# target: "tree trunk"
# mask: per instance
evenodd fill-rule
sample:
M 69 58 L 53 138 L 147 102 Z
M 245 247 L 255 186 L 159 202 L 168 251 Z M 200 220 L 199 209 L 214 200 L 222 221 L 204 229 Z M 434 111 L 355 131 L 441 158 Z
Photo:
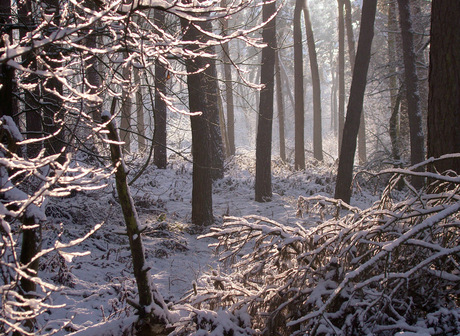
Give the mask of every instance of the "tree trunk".
M 150 280 L 149 273 L 149 269 L 146 265 L 141 235 L 140 225 L 137 214 L 127 181 L 127 175 L 123 158 L 121 146 L 119 145 L 120 139 L 114 122 L 110 120 L 108 115 L 102 115 L 103 122 L 107 123 L 108 139 L 111 141 L 110 148 L 112 164 L 116 167 L 115 174 L 116 187 L 127 230 L 133 265 L 133 270 L 137 285 L 139 298 L 139 303 L 138 312 L 141 319 L 148 323 L 151 329 L 155 329 L 158 334 L 165 334 L 166 321 L 165 317 L 168 311 L 163 299 Z M 161 315 L 155 315 L 160 310 L 165 313 Z M 112 102 L 112 113 L 115 105 Z
M 131 86 L 131 77 L 129 69 L 127 66 L 123 66 L 122 72 L 124 83 L 123 85 L 127 87 L 123 89 L 122 93 L 121 108 L 120 135 L 121 141 L 124 141 L 123 150 L 128 154 L 131 150 L 131 113 L 132 103 L 131 98 L 128 92 Z M 127 57 L 127 55 L 124 56 Z
M 154 164 L 161 169 L 165 169 L 167 165 L 167 106 L 161 95 L 166 95 L 167 70 L 157 61 L 155 65 L 155 79 L 154 77 L 155 88 L 154 123 Z M 164 28 L 165 24 L 165 12 L 160 10 L 155 10 L 154 15 L 156 25 L 161 28 Z
M 338 63 L 338 83 L 339 81 L 338 90 L 339 101 L 338 106 L 338 139 L 339 157 L 342 141 L 344 124 L 345 112 L 345 71 L 344 73 L 345 65 L 345 36 L 343 4 L 343 0 L 338 0 L 338 35 L 339 40 Z
M 31 85 L 32 88 L 28 90 L 24 90 L 24 98 L 23 113 L 25 114 L 26 128 L 26 139 L 41 138 L 43 134 L 42 122 L 40 106 L 39 102 L 40 98 L 40 92 L 38 82 L 38 75 L 31 73 L 24 75 L 23 83 Z M 19 35 L 20 39 L 24 38 L 35 26 L 32 14 L 32 4 L 30 0 L 18 3 L 18 13 L 19 19 L 24 25 L 19 30 Z M 33 51 L 22 55 L 22 66 L 33 71 L 37 70 L 37 64 L 34 52 Z M 27 144 L 26 152 L 28 158 L 33 158 L 38 155 L 42 147 L 42 143 L 41 141 Z
M 42 106 L 43 112 L 43 129 L 44 135 L 54 135 L 45 141 L 46 155 L 53 155 L 58 153 L 62 153 L 65 145 L 64 140 L 64 122 L 62 106 L 63 102 L 62 98 L 59 96 L 63 94 L 63 85 L 55 76 L 44 80 L 43 89 L 43 102 Z M 47 65 L 52 69 L 56 69 L 64 66 L 64 61 L 60 51 L 57 45 L 51 44 L 45 47 L 46 61 Z M 53 21 L 57 24 L 59 24 L 60 9 L 59 4 L 59 0 L 46 0 L 46 13 L 53 16 Z M 58 160 L 62 162 L 65 158 L 62 154 Z M 51 34 L 51 31 L 47 31 L 47 34 Z
M 350 0 L 344 0 L 345 8 L 345 21 L 346 27 L 349 56 L 351 68 L 353 73 L 356 55 L 355 50 L 355 44 L 352 23 L 352 11 L 351 4 Z M 358 135 L 358 156 L 360 164 L 364 164 L 366 162 L 367 158 L 366 150 L 365 121 L 364 111 L 361 112 L 360 125 Z
M 95 94 L 101 90 L 101 74 L 98 73 L 99 63 L 95 55 L 93 55 L 85 61 L 86 69 L 85 71 L 87 79 L 89 92 L 91 94 Z M 102 103 L 91 104 L 90 109 L 90 115 L 92 115 L 93 120 L 98 123 L 101 122 Z M 98 37 L 96 33 L 93 31 L 86 36 L 86 45 L 89 50 L 97 49 L 97 41 Z M 98 10 L 96 3 L 92 1 L 87 3 L 92 10 Z
M 215 59 L 208 59 L 208 67 L 202 76 L 202 81 L 204 82 L 205 94 L 206 98 L 205 107 L 209 109 L 208 120 L 210 130 L 211 162 L 211 176 L 213 180 L 221 179 L 224 175 L 224 153 L 222 135 L 220 128 L 220 120 L 218 100 L 219 93 L 218 84 L 216 64 Z M 206 26 L 206 31 L 213 31 L 209 21 Z M 214 47 L 210 47 L 209 53 L 214 54 Z
M 224 112 L 223 102 L 222 97 L 222 93 L 219 88 L 219 94 L 217 98 L 218 100 L 219 119 L 220 125 L 220 131 L 222 136 L 224 155 L 225 159 L 226 158 L 230 156 L 229 152 L 230 148 L 227 132 L 227 127 Z
M 211 107 L 207 105 L 208 95 L 203 93 L 207 91 L 207 84 L 204 73 L 195 73 L 206 66 L 207 62 L 203 57 L 197 57 L 185 60 L 187 71 L 187 82 L 189 97 L 189 108 L 191 112 L 201 111 L 202 115 L 191 116 L 192 142 L 193 168 L 192 207 L 192 222 L 196 225 L 202 227 L 210 225 L 214 222 L 212 207 L 212 158 L 210 120 Z M 196 28 L 188 21 L 182 20 L 182 28 L 184 32 L 184 40 L 189 41 L 195 41 L 199 39 L 200 35 Z
M 340 153 L 337 179 L 335 193 L 335 198 L 340 199 L 347 203 L 350 203 L 351 193 L 351 187 L 353 171 L 353 165 L 356 149 L 357 138 L 359 127 L 359 123 L 367 80 L 367 76 L 370 59 L 372 42 L 374 33 L 374 25 L 377 2 L 377 0 L 368 0 L 363 3 L 361 23 L 356 61 L 356 65 L 354 69 L 350 92 L 350 96 L 347 110 L 347 114 L 343 132 L 343 139 Z
M 395 32 L 397 31 L 396 4 L 395 2 L 390 2 L 388 6 L 388 46 L 389 68 L 389 83 L 391 106 L 390 105 L 391 113 L 389 131 L 392 147 L 392 156 L 395 161 L 399 162 L 401 158 L 400 155 L 400 114 L 399 112 L 400 108 L 401 94 L 399 89 L 398 91 L 398 82 L 396 65 L 397 61 L 396 56 L 396 39 Z
M 39 258 L 33 259 L 41 250 L 42 235 L 41 226 L 38 221 L 33 217 L 24 217 L 22 220 L 23 228 L 20 261 L 22 265 L 28 265 L 27 270 L 28 268 L 27 274 L 33 277 L 38 275 L 39 264 Z M 20 282 L 23 293 L 32 293 L 36 291 L 36 282 L 23 277 Z M 33 226 L 38 225 L 38 228 Z
M 255 188 L 255 201 L 260 202 L 270 201 L 272 197 L 271 168 L 272 127 L 273 119 L 274 91 L 274 76 L 276 41 L 276 26 L 275 19 L 273 19 L 265 25 L 262 32 L 263 41 L 267 46 L 262 49 L 261 83 L 264 87 L 260 92 L 259 117 L 256 144 L 256 165 Z M 266 22 L 276 13 L 276 2 L 274 1 L 263 5 L 263 21 Z
M 5 63 L 1 63 L 0 68 L 0 116 L 13 116 L 14 107 L 13 109 L 14 73 L 14 69 Z M 12 41 L 12 32 L 8 25 L 11 24 L 11 5 L 10 0 L 0 0 L 0 29 L 2 34 L 0 40 L 0 48 L 5 47 L 4 38 L 8 39 L 10 44 Z
M 278 118 L 279 132 L 279 149 L 280 157 L 283 162 L 286 162 L 285 133 L 285 113 L 283 96 L 282 87 L 281 72 L 281 68 L 279 62 L 279 49 L 277 49 L 275 57 L 275 72 L 277 105 Z
M 293 30 L 294 40 L 294 80 L 295 86 L 294 90 L 295 102 L 295 170 L 305 170 L 304 130 L 304 108 L 303 67 L 302 37 L 301 34 L 301 16 L 304 0 L 296 0 L 294 12 L 294 26 Z
M 400 23 L 403 46 L 405 85 L 408 108 L 409 125 L 410 131 L 411 164 L 414 165 L 424 160 L 425 158 L 424 148 L 425 144 L 422 125 L 422 116 L 418 86 L 418 78 L 416 70 L 416 58 L 414 50 L 413 33 L 409 3 L 409 0 L 398 0 L 398 4 L 400 17 Z M 423 186 L 423 179 L 413 175 L 412 182 L 413 186 L 418 189 Z
M 134 77 L 134 82 L 138 87 L 136 93 L 136 122 L 137 128 L 138 150 L 139 152 L 143 152 L 146 148 L 145 135 L 144 111 L 143 105 L 143 101 L 142 84 L 141 79 L 139 73 L 140 70 L 136 68 L 133 69 Z
M 216 64 L 215 59 L 198 56 L 191 59 L 186 59 L 187 73 L 195 72 L 201 69 L 205 69 L 204 71 L 191 75 L 195 82 L 194 85 L 188 85 L 190 110 L 193 112 L 199 111 L 203 112 L 204 120 L 208 122 L 206 128 L 209 132 L 208 149 L 210 153 L 208 165 L 212 180 L 222 178 L 224 173 L 224 159 L 222 135 L 220 129 L 218 98 L 219 93 L 218 88 Z M 201 33 L 194 25 L 199 25 L 201 30 L 212 32 L 212 26 L 211 21 L 190 23 L 183 20 L 184 39 L 188 41 L 199 41 L 205 44 L 209 38 L 206 34 Z M 215 54 L 214 46 L 208 46 L 202 51 L 211 54 Z M 196 52 L 198 47 L 196 44 L 189 47 Z M 192 99 L 195 103 L 192 107 Z
M 338 137 L 338 129 L 337 125 L 338 111 L 337 101 L 338 81 L 338 69 L 337 62 L 334 62 L 334 54 L 331 52 L 330 59 L 331 77 L 332 81 L 331 94 L 330 98 L 331 100 L 331 114 L 330 127 L 333 131 L 335 136 Z
M 428 157 L 436 157 L 451 153 L 460 153 L 460 134 L 459 130 L 460 120 L 460 38 L 459 30 L 460 1 L 433 1 L 432 6 L 429 87 L 428 118 Z M 452 170 L 460 175 L 460 158 L 437 161 L 433 167 L 440 172 Z
M 322 138 L 322 122 L 321 99 L 321 90 L 319 70 L 314 36 L 307 3 L 305 0 L 303 9 L 306 29 L 307 43 L 309 54 L 311 74 L 312 76 L 313 100 L 313 148 L 314 158 L 319 161 L 323 161 Z
M 225 87 L 226 99 L 227 121 L 227 135 L 229 146 L 228 154 L 231 156 L 235 155 L 236 148 L 235 147 L 235 124 L 234 107 L 234 103 L 232 83 L 232 67 L 230 61 L 230 52 L 229 43 L 222 44 L 222 48 L 224 67 L 224 75 Z M 228 19 L 225 18 L 221 20 L 223 35 L 227 34 L 228 26 Z M 224 9 L 226 6 L 226 0 L 222 0 L 221 4 Z

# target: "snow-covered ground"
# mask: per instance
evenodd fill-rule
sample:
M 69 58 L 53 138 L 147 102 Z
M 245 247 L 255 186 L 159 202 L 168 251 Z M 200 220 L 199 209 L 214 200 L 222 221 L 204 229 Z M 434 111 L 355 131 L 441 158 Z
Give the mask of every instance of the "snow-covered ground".
M 101 190 L 80 192 L 71 197 L 53 200 L 47 207 L 49 221 L 44 231 L 45 245 L 54 243 L 55 239 L 65 242 L 81 237 L 99 223 L 103 223 L 102 227 L 84 242 L 69 251 L 90 251 L 88 255 L 74 258 L 70 263 L 55 251 L 42 259 L 40 276 L 52 283 L 62 285 L 62 289 L 51 296 L 54 305 L 65 305 L 58 309 L 51 309 L 39 319 L 39 323 L 52 327 L 71 319 L 70 325 L 57 334 L 62 335 L 82 330 L 100 323 L 133 315 L 133 310 L 126 301 L 127 297 L 135 300 L 136 291 L 127 237 L 124 233 L 125 227 L 113 182 L 111 180 L 107 187 Z M 154 282 L 167 302 L 174 302 L 184 295 L 203 272 L 219 266 L 212 250 L 208 246 L 210 239 L 197 239 L 198 234 L 190 223 L 192 179 L 191 163 L 181 158 L 172 159 L 167 170 L 161 170 L 151 165 L 133 185 L 131 190 L 141 222 L 145 227 L 143 238 L 147 263 L 151 268 L 150 272 Z M 290 167 L 276 160 L 273 165 L 273 201 L 266 203 L 254 202 L 254 153 L 244 152 L 227 163 L 225 177 L 214 184 L 213 208 L 217 226 L 221 224 L 223 215 L 242 216 L 251 214 L 265 216 L 285 224 L 292 224 L 303 219 L 296 218 L 297 200 L 299 195 L 307 196 L 319 194 L 331 197 L 335 183 L 333 165 L 312 165 L 302 172 L 295 171 Z M 363 206 L 370 204 L 377 197 L 361 189 L 354 201 Z M 132 164 L 132 177 L 141 164 Z M 106 323 L 103 329 L 110 334 L 110 327 Z M 91 334 L 89 328 L 86 334 Z

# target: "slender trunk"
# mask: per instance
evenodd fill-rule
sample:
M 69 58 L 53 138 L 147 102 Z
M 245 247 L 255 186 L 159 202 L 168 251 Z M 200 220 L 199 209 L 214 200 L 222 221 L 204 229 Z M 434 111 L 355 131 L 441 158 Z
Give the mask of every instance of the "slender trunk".
M 39 268 L 39 258 L 33 259 L 41 250 L 42 235 L 41 226 L 37 220 L 33 217 L 24 217 L 22 220 L 23 224 L 22 243 L 21 248 L 20 261 L 22 265 L 28 265 L 28 275 L 32 276 L 36 276 Z M 32 293 L 36 291 L 36 282 L 23 277 L 21 280 L 21 287 L 24 293 Z
M 219 125 L 222 136 L 224 155 L 226 158 L 230 156 L 230 147 L 227 133 L 227 129 L 225 117 L 224 112 L 222 97 L 222 94 L 219 89 L 219 93 L 217 98 L 218 100 L 219 120 L 220 124 Z
M 167 70 L 157 61 L 155 65 L 155 76 L 154 80 L 155 86 L 155 96 L 154 119 L 154 164 L 161 169 L 165 169 L 167 165 L 167 106 L 162 96 L 166 95 Z M 164 28 L 165 24 L 165 12 L 160 10 L 155 10 L 154 15 L 156 25 L 161 28 Z
M 227 121 L 227 134 L 229 145 L 229 156 L 235 155 L 236 148 L 235 147 L 235 124 L 234 107 L 234 103 L 232 83 L 232 67 L 230 61 L 230 53 L 229 42 L 222 45 L 222 49 L 224 66 L 224 75 L 225 87 L 226 99 Z M 221 20 L 223 35 L 227 34 L 228 26 L 228 20 L 224 18 Z M 226 6 L 226 0 L 222 0 L 221 3 L 223 8 L 227 7 Z
M 359 123 L 367 80 L 367 76 L 371 53 L 371 49 L 374 32 L 374 23 L 377 4 L 377 0 L 368 0 L 363 3 L 361 23 L 356 61 L 356 65 L 354 69 L 350 92 L 350 96 L 347 110 L 347 114 L 343 132 L 343 139 L 340 154 L 335 194 L 335 198 L 340 199 L 350 204 L 351 192 L 351 187 L 353 171 L 353 165 L 356 149 L 357 138 L 359 127 Z
M 30 85 L 31 89 L 27 90 L 24 90 L 24 98 L 23 113 L 25 114 L 26 126 L 26 133 L 27 139 L 41 138 L 43 134 L 41 111 L 39 102 L 40 98 L 40 92 L 38 82 L 38 75 L 31 73 L 24 75 L 23 83 Z M 27 1 L 19 2 L 18 9 L 19 20 L 24 24 L 19 30 L 19 36 L 22 40 L 35 26 L 32 14 L 32 2 L 29 0 Z M 22 56 L 22 65 L 27 68 L 33 71 L 37 71 L 37 64 L 34 52 L 32 51 Z M 27 144 L 27 157 L 32 158 L 36 157 L 39 153 L 42 147 L 42 141 L 39 142 Z
M 389 126 L 389 131 L 392 147 L 392 156 L 395 161 L 399 162 L 401 158 L 400 155 L 400 116 L 399 109 L 400 111 L 401 93 L 398 89 L 398 82 L 396 65 L 397 61 L 396 56 L 396 38 L 395 33 L 397 29 L 396 8 L 396 2 L 390 2 L 388 6 L 388 46 L 389 68 L 389 83 L 391 107 L 391 114 Z
M 14 68 L 3 62 L 0 66 L 0 102 L 1 100 L 0 109 L 0 116 L 9 116 L 13 117 L 14 85 Z M 5 47 L 4 39 L 9 40 L 9 43 L 12 43 L 12 33 L 11 29 L 7 28 L 11 23 L 11 5 L 10 0 L 0 0 L 0 27 L 2 34 L 0 41 L 0 48 Z
M 284 162 L 286 161 L 285 134 L 285 115 L 283 95 L 282 87 L 281 72 L 281 68 L 279 62 L 279 49 L 277 49 L 275 57 L 275 76 L 276 84 L 277 110 L 278 114 L 279 136 L 279 151 L 281 160 Z
M 138 151 L 142 152 L 146 149 L 145 136 L 145 129 L 144 116 L 143 101 L 142 86 L 141 79 L 139 75 L 139 69 L 135 68 L 134 71 L 134 81 L 138 86 L 136 93 L 136 114 L 138 146 Z
M 413 165 L 425 160 L 425 155 L 424 148 L 425 144 L 422 125 L 422 116 L 418 86 L 418 78 L 416 70 L 416 58 L 414 50 L 413 33 L 409 3 L 409 0 L 398 0 L 398 4 L 400 17 L 400 23 L 403 46 L 404 68 L 406 95 L 408 106 L 409 123 L 411 150 L 411 164 Z M 414 175 L 412 181 L 413 186 L 418 189 L 423 186 L 423 179 Z
M 339 101 L 338 106 L 338 139 L 339 157 L 342 141 L 344 124 L 345 114 L 345 74 L 344 70 L 345 66 L 345 41 L 343 4 L 343 0 L 338 0 L 338 36 L 339 40 L 338 63 L 338 83 L 339 81 L 338 90 Z
M 95 55 L 94 55 L 86 60 L 86 69 L 85 71 L 87 80 L 87 84 L 90 94 L 95 94 L 101 90 L 101 74 L 98 73 L 99 63 Z M 92 117 L 95 122 L 101 122 L 102 105 L 101 103 L 97 103 L 89 106 Z M 86 36 L 86 45 L 89 50 L 97 49 L 97 41 L 98 37 L 96 33 L 93 31 Z M 92 10 L 96 10 L 98 9 L 94 2 L 89 2 L 89 5 Z
M 331 128 L 333 131 L 335 136 L 338 137 L 338 106 L 337 101 L 338 95 L 338 74 L 336 69 L 335 71 L 332 65 L 331 66 L 332 87 L 331 90 Z
M 278 52 L 277 60 L 280 67 L 280 72 L 282 76 L 282 81 L 286 88 L 287 93 L 292 109 L 295 110 L 295 98 L 293 95 L 293 91 L 290 84 L 290 79 L 287 74 L 285 67 L 279 53 Z
M 321 98 L 321 88 L 319 70 L 314 36 L 307 3 L 305 0 L 303 9 L 306 31 L 307 43 L 309 54 L 310 66 L 312 78 L 313 100 L 313 148 L 314 158 L 319 161 L 323 161 L 322 138 L 322 121 Z
M 116 187 L 127 230 L 133 265 L 133 270 L 137 285 L 139 298 L 139 305 L 138 312 L 141 319 L 146 319 L 150 328 L 155 330 L 160 335 L 165 333 L 165 327 L 167 322 L 164 316 L 167 313 L 167 308 L 161 296 L 150 280 L 149 269 L 146 265 L 143 245 L 141 235 L 140 225 L 137 214 L 127 181 L 127 174 L 123 160 L 122 150 L 119 144 L 120 139 L 114 122 L 109 120 L 109 115 L 103 115 L 103 122 L 107 123 L 108 139 L 111 141 L 110 148 L 112 164 L 116 167 L 115 174 Z M 165 314 L 155 315 L 161 309 Z
M 349 56 L 351 68 L 353 73 L 356 55 L 355 50 L 355 43 L 352 24 L 352 11 L 351 4 L 350 0 L 344 0 L 345 8 L 345 21 L 346 27 Z M 360 164 L 365 164 L 367 157 L 366 151 L 365 120 L 365 116 L 364 111 L 362 111 L 360 121 L 360 125 L 358 135 L 358 156 Z
M 63 101 L 60 96 L 63 92 L 63 85 L 56 77 L 52 77 L 45 80 L 43 86 L 43 102 L 42 106 L 43 112 L 43 127 L 44 135 L 54 135 L 49 139 L 45 140 L 46 155 L 52 155 L 63 152 L 65 144 L 64 141 L 64 128 Z M 57 69 L 63 66 L 64 61 L 58 46 L 52 44 L 45 47 L 45 52 L 47 56 L 47 65 L 52 69 Z M 46 6 L 45 10 L 48 14 L 53 16 L 53 20 L 58 26 L 60 14 L 59 0 L 45 0 Z M 62 154 L 59 159 L 61 161 L 65 160 Z M 51 31 L 47 31 L 46 34 L 51 34 Z
M 303 67 L 302 37 L 301 34 L 301 16 L 304 0 L 296 0 L 294 12 L 294 26 L 293 30 L 294 38 L 294 80 L 295 86 L 294 90 L 295 106 L 295 170 L 305 170 L 304 130 L 304 108 Z
M 123 88 L 122 94 L 121 107 L 120 135 L 121 141 L 124 141 L 123 150 L 128 154 L 131 150 L 131 113 L 132 103 L 131 98 L 128 92 L 131 86 L 131 75 L 128 66 L 123 66 L 122 72 L 125 83 L 126 88 Z
M 274 88 L 274 76 L 276 41 L 276 24 L 274 18 L 264 26 L 262 33 L 263 41 L 267 46 L 262 49 L 261 83 L 264 87 L 260 92 L 260 99 L 258 125 L 256 144 L 256 165 L 255 188 L 255 201 L 260 202 L 270 201 L 272 197 L 271 168 L 272 129 L 273 118 Z M 266 22 L 276 13 L 276 2 L 274 1 L 263 5 L 263 21 Z

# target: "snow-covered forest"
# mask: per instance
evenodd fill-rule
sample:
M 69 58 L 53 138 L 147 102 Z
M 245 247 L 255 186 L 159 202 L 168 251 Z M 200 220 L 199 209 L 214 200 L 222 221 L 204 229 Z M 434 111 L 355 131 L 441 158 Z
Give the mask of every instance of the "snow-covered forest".
M 435 0 L 267 0 L 174 1 L 165 0 L 0 0 L 0 235 L 0 335 L 76 335 L 81 336 L 174 335 L 460 335 L 460 66 L 459 1 Z

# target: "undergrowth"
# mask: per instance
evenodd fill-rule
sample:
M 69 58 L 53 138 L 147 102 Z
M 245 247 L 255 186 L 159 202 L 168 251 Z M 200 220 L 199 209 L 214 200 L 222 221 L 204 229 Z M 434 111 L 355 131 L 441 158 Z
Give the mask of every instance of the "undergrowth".
M 304 218 L 295 225 L 285 225 L 261 216 L 227 217 L 222 227 L 217 227 L 203 237 L 214 237 L 218 241 L 213 244 L 227 268 L 210 272 L 201 278 L 192 291 L 176 308 L 189 310 L 189 316 L 183 319 L 175 334 L 199 335 L 223 330 L 227 335 L 357 335 L 362 334 L 393 335 L 399 332 L 427 333 L 433 335 L 456 335 L 460 333 L 460 177 L 450 171 L 445 174 L 426 173 L 396 169 L 383 172 L 394 174 L 378 202 L 363 210 L 324 196 L 298 197 L 298 216 Z M 410 175 L 422 175 L 430 181 L 422 191 L 415 190 L 408 181 Z M 405 182 L 406 197 L 400 201 L 400 180 Z

